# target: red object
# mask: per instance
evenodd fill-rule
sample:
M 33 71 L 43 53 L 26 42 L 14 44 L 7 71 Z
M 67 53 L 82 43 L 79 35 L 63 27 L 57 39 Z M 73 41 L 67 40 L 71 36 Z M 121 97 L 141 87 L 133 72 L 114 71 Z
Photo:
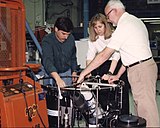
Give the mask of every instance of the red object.
M 29 85 L 33 85 L 30 88 L 24 84 L 23 89 L 25 93 L 25 98 L 24 95 L 20 90 L 20 89 L 22 85 L 21 84 L 17 84 L 5 86 L 0 86 L 0 127 L 22 127 L 38 127 L 36 128 L 43 127 L 48 127 L 48 120 L 46 108 L 46 103 L 45 96 L 41 88 L 38 84 L 35 85 L 36 89 L 35 94 L 34 91 L 34 86 L 33 88 L 34 83 L 30 81 L 33 81 L 25 76 L 21 78 L 25 81 L 23 82 L 28 84 Z M 42 121 L 44 122 L 41 122 L 40 118 L 42 118 Z M 20 78 L 17 78 L 17 82 L 19 79 Z M 36 97 L 36 102 L 35 99 L 35 95 Z M 27 107 L 26 105 L 27 102 Z
M 35 128 L 44 127 L 48 127 L 48 119 L 46 103 L 45 96 L 42 89 L 40 84 L 27 76 L 27 72 L 28 66 L 35 72 L 39 70 L 40 64 L 26 64 L 26 58 L 25 52 L 26 48 L 25 25 L 25 9 L 22 0 L 0 0 L 0 127 L 37 127 Z
M 45 27 L 36 27 L 35 32 L 36 33 L 34 33 L 39 43 L 41 43 L 43 38 L 47 33 L 46 31 L 45 33 L 45 28 L 47 27 L 43 26 Z

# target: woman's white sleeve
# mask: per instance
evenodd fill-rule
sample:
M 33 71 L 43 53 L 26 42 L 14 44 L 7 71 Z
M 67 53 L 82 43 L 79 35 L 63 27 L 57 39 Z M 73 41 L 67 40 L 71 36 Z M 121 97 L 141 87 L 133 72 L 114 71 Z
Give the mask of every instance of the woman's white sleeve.
M 94 46 L 93 42 L 88 41 L 88 49 L 87 56 L 87 60 L 93 60 L 97 53 L 96 47 Z
M 117 51 L 115 51 L 112 55 L 112 57 L 111 55 L 112 60 L 116 60 L 117 62 L 120 58 L 120 53 Z

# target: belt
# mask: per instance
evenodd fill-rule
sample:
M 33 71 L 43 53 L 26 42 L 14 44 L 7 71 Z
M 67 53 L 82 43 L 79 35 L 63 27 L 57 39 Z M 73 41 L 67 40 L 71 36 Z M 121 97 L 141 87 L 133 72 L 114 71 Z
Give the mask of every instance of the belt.
M 153 57 L 149 57 L 149 58 L 139 61 L 125 67 L 129 68 L 141 63 L 151 59 Z

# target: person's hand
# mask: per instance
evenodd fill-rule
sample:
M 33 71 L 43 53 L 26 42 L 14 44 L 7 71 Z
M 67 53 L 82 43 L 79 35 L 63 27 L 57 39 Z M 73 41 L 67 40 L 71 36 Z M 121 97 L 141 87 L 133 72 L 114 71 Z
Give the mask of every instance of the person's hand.
M 119 80 L 119 77 L 116 75 L 111 75 L 108 80 L 109 85 L 110 84 L 111 84 L 115 83 L 113 82 Z
M 65 87 L 65 83 L 60 77 L 56 79 L 56 84 L 59 85 L 57 86 L 61 88 Z
M 102 76 L 102 80 L 107 80 L 108 82 L 108 78 L 109 79 L 111 75 L 105 74 Z
M 77 83 L 80 83 L 84 81 L 84 77 L 86 77 L 82 74 L 84 73 L 81 73 L 77 81 Z
M 73 83 L 75 83 L 77 80 L 77 74 L 78 73 L 74 72 L 72 74 L 73 77 L 72 78 Z
M 92 76 L 91 72 L 90 74 L 86 75 L 86 78 L 88 78 Z

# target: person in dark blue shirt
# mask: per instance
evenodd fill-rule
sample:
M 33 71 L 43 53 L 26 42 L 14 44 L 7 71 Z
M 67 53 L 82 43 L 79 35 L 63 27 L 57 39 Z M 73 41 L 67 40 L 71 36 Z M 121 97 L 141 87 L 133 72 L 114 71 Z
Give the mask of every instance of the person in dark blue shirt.
M 46 82 L 45 84 L 50 84 L 59 88 L 63 88 L 63 87 L 72 85 L 72 83 L 76 81 L 76 77 L 74 77 L 78 74 L 76 72 L 77 68 L 77 64 L 76 49 L 75 40 L 72 34 L 71 33 L 73 29 L 73 24 L 71 20 L 67 17 L 58 17 L 54 25 L 54 31 L 51 33 L 45 36 L 42 41 L 42 63 L 45 70 L 47 74 L 51 77 L 53 77 L 54 81 L 51 80 L 53 79 L 49 79 L 49 83 Z M 58 101 L 56 91 L 55 92 L 51 89 L 52 90 L 47 90 L 46 99 L 48 114 L 49 127 L 55 128 L 59 127 L 58 124 L 59 120 L 58 119 L 58 110 L 59 106 L 58 105 Z M 70 107 L 70 103 L 69 94 L 66 92 L 62 92 L 63 98 L 61 101 L 60 105 L 61 105 L 61 111 L 66 109 L 64 108 L 69 107 Z M 68 77 L 71 76 L 73 76 L 72 77 Z
M 45 69 L 47 73 L 55 79 L 56 83 L 59 87 L 63 87 L 67 85 L 71 85 L 75 80 L 74 78 L 62 78 L 59 76 L 75 76 L 76 74 L 77 62 L 76 51 L 75 40 L 71 32 L 73 29 L 73 24 L 71 20 L 67 17 L 59 17 L 56 21 L 54 27 L 54 32 L 51 33 L 45 36 L 42 41 L 42 54 L 43 52 L 42 58 L 42 62 Z

